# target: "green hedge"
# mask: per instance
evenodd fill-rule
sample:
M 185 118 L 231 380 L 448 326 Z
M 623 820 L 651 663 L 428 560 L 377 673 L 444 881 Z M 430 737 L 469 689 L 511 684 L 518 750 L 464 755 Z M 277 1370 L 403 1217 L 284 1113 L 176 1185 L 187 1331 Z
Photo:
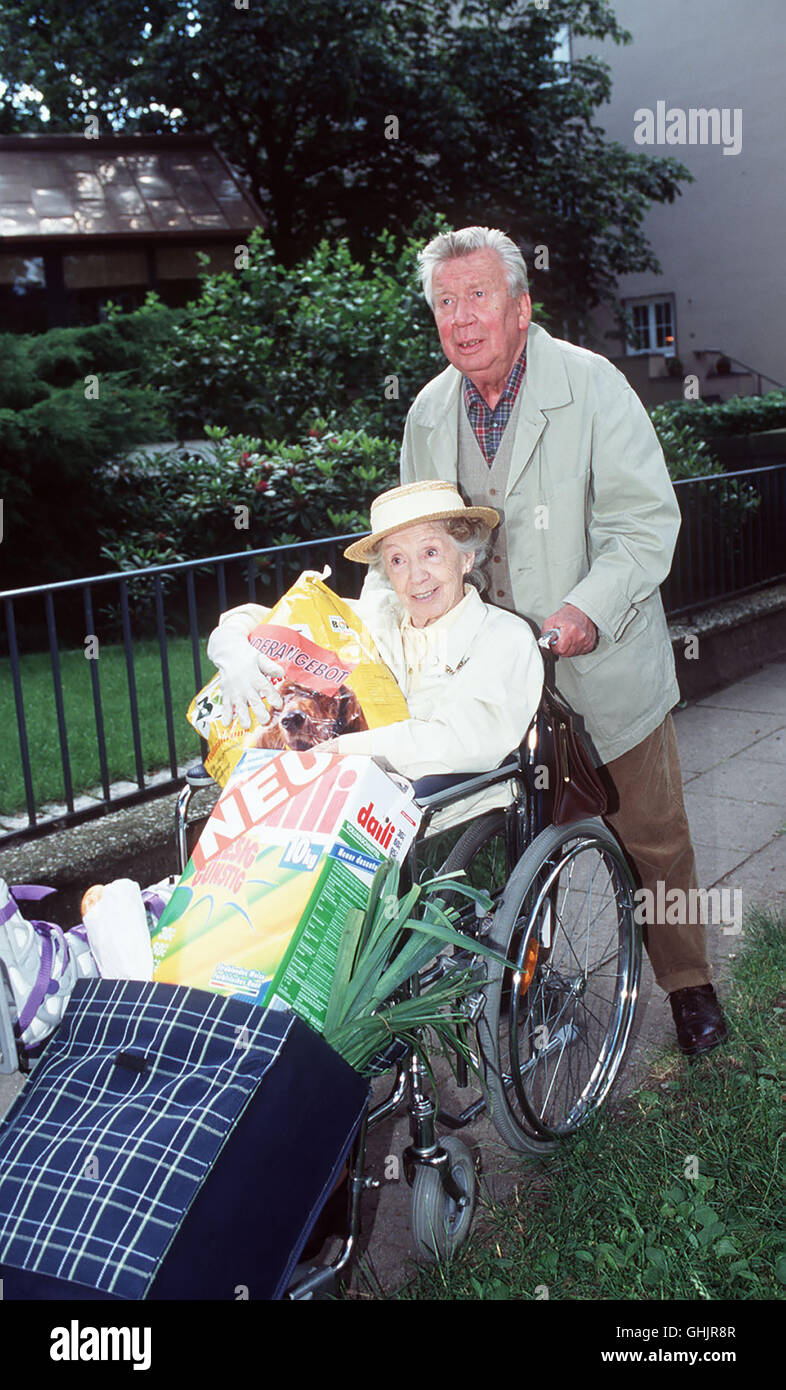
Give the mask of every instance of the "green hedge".
M 0 554 L 3 588 L 54 581 L 93 571 L 100 562 L 99 528 L 110 522 L 114 503 L 104 466 L 138 444 L 158 439 L 172 431 L 163 396 L 147 384 L 147 372 L 153 357 L 179 316 L 154 302 L 142 310 L 96 327 L 52 330 L 42 335 L 0 335 L 0 494 L 4 501 L 4 536 Z
M 777 389 L 760 396 L 733 397 L 724 403 L 709 404 L 700 401 L 692 402 L 681 400 L 665 403 L 655 408 L 651 413 L 657 429 L 663 423 L 687 426 L 700 438 L 708 440 L 718 436 L 742 435 L 786 427 L 786 390 Z
M 707 441 L 697 432 L 692 423 L 676 412 L 670 412 L 661 405 L 651 409 L 650 415 L 663 451 L 670 477 L 674 481 L 710 475 L 723 472 L 723 468 Z
M 389 437 L 400 437 L 406 412 L 416 392 L 445 364 L 431 315 L 413 275 L 417 245 L 413 240 L 398 248 L 392 237 L 381 236 L 366 265 L 354 260 L 346 242 L 321 243 L 307 259 L 290 269 L 279 264 L 270 245 L 259 231 L 250 237 L 248 267 L 205 277 L 202 294 L 174 329 L 154 375 L 176 417 L 179 438 L 200 436 L 205 423 L 261 438 L 293 438 L 306 422 L 335 412 L 343 427 L 358 428 Z

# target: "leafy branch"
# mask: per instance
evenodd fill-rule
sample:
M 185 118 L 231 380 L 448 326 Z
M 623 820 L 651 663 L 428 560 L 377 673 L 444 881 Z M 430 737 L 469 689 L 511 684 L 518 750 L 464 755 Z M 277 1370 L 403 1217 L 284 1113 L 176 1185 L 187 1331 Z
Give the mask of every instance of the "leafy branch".
M 368 906 L 349 913 L 339 950 L 323 1032 L 327 1042 L 361 1073 L 372 1074 L 375 1060 L 395 1040 L 419 1048 L 424 1030 L 430 1029 L 445 1052 L 453 1050 L 471 1061 L 464 1036 L 466 1017 L 461 1002 L 478 987 L 480 976 L 477 965 L 452 970 L 416 995 L 410 992 L 407 983 L 419 974 L 446 945 L 466 950 L 469 938 L 454 927 L 459 911 L 438 894 L 458 894 L 475 901 L 487 913 L 493 902 L 486 890 L 476 889 L 452 875 L 438 875 L 424 883 L 415 885 L 400 899 L 398 895 L 400 868 L 393 861 L 382 864 L 374 876 Z M 472 953 L 505 962 L 504 958 L 485 944 L 472 939 Z M 423 916 L 412 915 L 419 906 Z

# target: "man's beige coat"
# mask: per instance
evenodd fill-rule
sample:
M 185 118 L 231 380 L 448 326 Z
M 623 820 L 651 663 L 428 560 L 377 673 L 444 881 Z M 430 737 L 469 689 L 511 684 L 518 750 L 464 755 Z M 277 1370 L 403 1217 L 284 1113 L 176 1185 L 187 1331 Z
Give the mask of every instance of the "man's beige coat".
M 657 438 L 643 406 L 620 372 L 605 358 L 550 336 L 544 329 L 531 324 L 527 342 L 527 367 L 503 513 L 516 612 L 538 624 L 567 602 L 589 615 L 599 630 L 599 643 L 590 654 L 557 660 L 557 686 L 583 719 L 601 760 L 608 763 L 645 739 L 680 698 L 659 586 L 669 572 L 681 516 Z M 420 392 L 407 417 L 401 460 L 402 483 L 434 477 L 457 482 L 461 373 L 451 365 Z

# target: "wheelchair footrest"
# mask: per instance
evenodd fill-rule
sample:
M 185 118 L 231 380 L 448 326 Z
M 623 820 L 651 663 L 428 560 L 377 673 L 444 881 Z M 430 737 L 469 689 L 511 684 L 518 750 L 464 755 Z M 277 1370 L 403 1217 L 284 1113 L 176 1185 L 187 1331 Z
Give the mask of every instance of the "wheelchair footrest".
M 439 1113 L 439 1121 L 441 1125 L 450 1130 L 459 1130 L 471 1124 L 486 1108 L 486 1100 L 482 1097 L 467 1107 L 457 1117 L 441 1109 Z

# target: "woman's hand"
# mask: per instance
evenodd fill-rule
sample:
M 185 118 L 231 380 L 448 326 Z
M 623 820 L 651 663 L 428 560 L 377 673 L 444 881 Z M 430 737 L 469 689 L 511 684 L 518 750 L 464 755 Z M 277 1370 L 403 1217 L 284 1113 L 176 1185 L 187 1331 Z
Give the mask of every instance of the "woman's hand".
M 298 580 L 311 579 L 319 580 L 325 582 L 331 577 L 332 573 L 331 567 L 326 564 L 321 572 L 313 570 L 306 570 L 301 572 Z
M 240 633 L 226 626 L 216 628 L 210 635 L 206 652 L 218 669 L 221 677 L 222 705 L 221 722 L 226 728 L 236 716 L 244 729 L 251 728 L 251 711 L 262 724 L 267 724 L 271 716 L 269 706 L 280 710 L 283 703 L 271 681 L 271 677 L 283 678 L 283 668 L 263 655 Z

